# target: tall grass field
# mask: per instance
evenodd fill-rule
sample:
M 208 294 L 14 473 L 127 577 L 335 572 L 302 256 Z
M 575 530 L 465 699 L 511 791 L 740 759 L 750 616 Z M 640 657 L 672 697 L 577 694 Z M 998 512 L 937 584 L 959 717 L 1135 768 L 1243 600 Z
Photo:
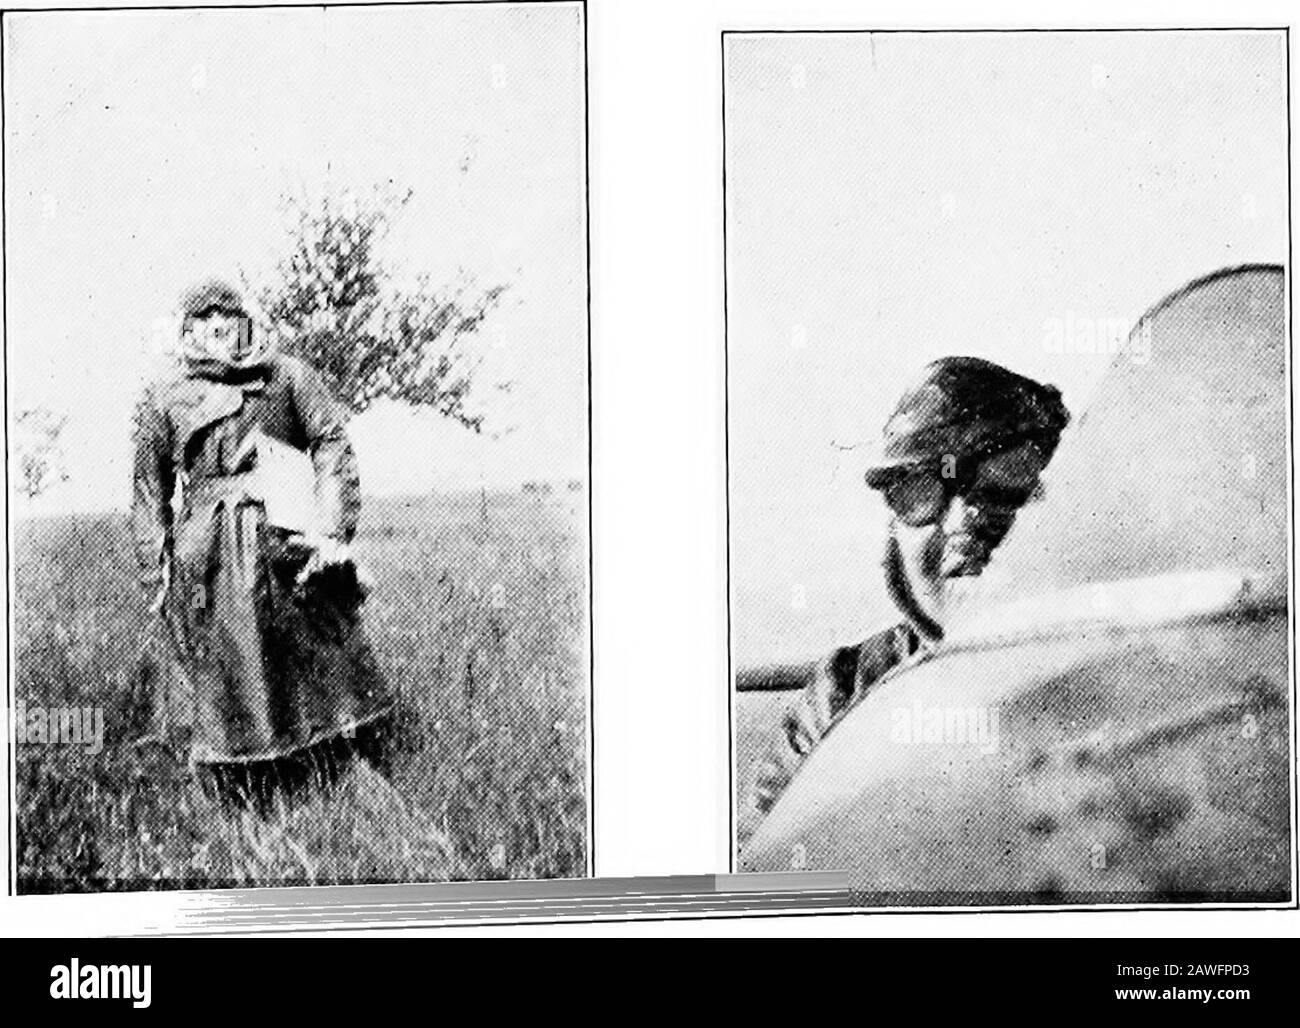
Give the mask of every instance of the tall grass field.
M 139 746 L 139 646 L 148 618 L 146 597 L 141 596 L 124 513 L 20 519 L 14 523 L 12 655 L 15 701 L 32 708 L 101 708 L 104 716 L 104 747 L 25 741 L 15 745 L 16 871 L 21 893 L 582 876 L 586 871 L 588 695 L 586 497 L 580 491 L 533 492 L 370 499 L 354 549 L 376 582 L 364 612 L 367 634 L 400 704 L 390 777 L 359 761 L 306 799 L 257 813 L 220 810 L 196 784 L 184 762 L 158 746 Z

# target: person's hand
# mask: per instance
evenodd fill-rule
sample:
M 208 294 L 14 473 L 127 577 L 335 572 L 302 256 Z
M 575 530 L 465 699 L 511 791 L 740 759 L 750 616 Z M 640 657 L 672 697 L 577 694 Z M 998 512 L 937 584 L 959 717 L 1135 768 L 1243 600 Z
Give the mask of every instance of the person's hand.
M 311 578 L 330 569 L 354 564 L 350 548 L 347 544 L 328 536 L 317 536 L 310 538 L 303 537 L 301 544 L 310 550 L 308 558 L 296 578 L 295 585 L 299 590 L 304 589 Z
M 365 569 L 358 565 L 348 544 L 332 537 L 322 536 L 295 536 L 290 541 L 290 545 L 296 548 L 309 551 L 306 561 L 296 576 L 295 587 L 297 592 L 302 593 L 314 577 L 342 569 L 349 571 L 362 600 L 369 596 L 374 586 L 372 577 Z

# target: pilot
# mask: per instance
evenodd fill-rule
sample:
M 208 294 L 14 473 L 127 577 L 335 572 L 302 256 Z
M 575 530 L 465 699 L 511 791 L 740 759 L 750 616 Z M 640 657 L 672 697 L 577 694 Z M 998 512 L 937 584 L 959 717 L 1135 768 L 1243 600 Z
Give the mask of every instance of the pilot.
M 153 638 L 169 641 L 150 650 L 144 668 L 151 690 L 152 739 L 186 752 L 202 783 L 224 799 L 265 801 L 331 776 L 354 755 L 384 760 L 380 747 L 395 701 L 365 634 L 360 614 L 365 591 L 349 549 L 361 515 L 360 485 L 343 409 L 317 370 L 280 350 L 254 324 L 237 287 L 208 278 L 183 294 L 178 351 L 142 393 L 135 420 L 133 526 L 142 584 L 151 604 Z M 273 443 L 299 451 L 312 468 L 320 533 L 294 532 L 270 522 L 257 468 L 259 447 Z
M 865 474 L 867 486 L 881 493 L 890 513 L 890 529 L 883 564 L 887 588 L 899 617 L 856 645 L 839 648 L 825 660 L 782 719 L 780 729 L 756 769 L 750 802 L 759 814 L 768 812 L 805 758 L 845 712 L 891 669 L 905 662 L 925 659 L 942 640 L 945 611 L 955 580 L 979 575 L 1009 530 L 1020 508 L 1041 495 L 1040 479 L 1070 418 L 1056 387 L 1038 383 L 991 362 L 973 357 L 944 357 L 926 366 L 919 381 L 906 391 L 885 426 L 882 441 Z

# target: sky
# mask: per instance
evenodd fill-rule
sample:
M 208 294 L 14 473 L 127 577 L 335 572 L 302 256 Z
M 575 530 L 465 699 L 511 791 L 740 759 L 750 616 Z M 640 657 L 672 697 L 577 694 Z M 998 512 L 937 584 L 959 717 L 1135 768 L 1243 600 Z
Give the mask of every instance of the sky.
M 502 304 L 483 325 L 488 380 L 512 382 L 511 399 L 488 410 L 490 435 L 476 436 L 431 413 L 382 404 L 351 424 L 366 492 L 380 494 L 517 485 L 525 480 L 587 477 L 587 310 L 584 64 L 580 5 L 463 5 L 416 7 L 18 14 L 5 17 L 5 99 L 8 389 L 11 414 L 41 405 L 68 419 L 61 439 L 67 476 L 32 509 L 41 512 L 122 508 L 129 502 L 130 412 L 185 285 L 208 274 L 259 276 L 284 246 L 283 193 L 365 192 L 378 183 L 414 191 L 394 227 L 383 255 L 399 275 L 428 272 L 436 284 L 465 278 L 481 286 L 508 285 Z
M 935 33 L 728 35 L 725 48 L 729 473 L 733 645 L 738 664 L 813 655 L 857 639 L 891 615 L 879 572 L 887 517 L 882 503 L 861 483 L 865 454 L 904 389 L 929 360 L 956 353 L 984 357 L 1062 388 L 1066 404 L 1077 414 L 1111 359 L 1143 360 L 1142 354 L 1089 353 L 1089 339 L 1116 336 L 1171 290 L 1216 268 L 1250 262 L 1286 263 L 1288 242 L 1285 36 L 1280 32 Z

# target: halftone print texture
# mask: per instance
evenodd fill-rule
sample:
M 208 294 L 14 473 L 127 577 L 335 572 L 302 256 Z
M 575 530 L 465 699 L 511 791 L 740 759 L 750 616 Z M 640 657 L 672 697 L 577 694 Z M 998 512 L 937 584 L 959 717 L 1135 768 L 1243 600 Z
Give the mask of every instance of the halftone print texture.
M 13 13 L 4 16 L 5 216 L 14 807 L 11 871 L 18 893 L 576 878 L 589 874 L 590 518 L 584 5 L 550 3 Z
M 1286 33 L 1281 30 L 733 33 L 724 35 L 733 696 L 738 871 L 847 871 L 856 902 L 874 907 L 1111 904 L 1294 902 L 1291 621 Z M 1027 425 L 950 372 L 986 361 L 1043 384 L 1069 411 L 1065 429 Z

